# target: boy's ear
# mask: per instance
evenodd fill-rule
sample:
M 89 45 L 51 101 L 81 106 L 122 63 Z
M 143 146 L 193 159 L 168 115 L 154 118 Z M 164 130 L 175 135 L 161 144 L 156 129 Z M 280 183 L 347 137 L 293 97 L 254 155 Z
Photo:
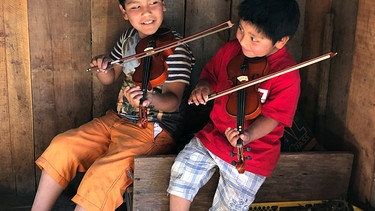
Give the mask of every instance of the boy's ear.
M 289 40 L 290 39 L 289 36 L 284 36 L 286 37 L 282 37 L 280 40 L 275 43 L 275 47 L 279 49 L 280 49 L 286 45 L 286 44 Z
M 126 12 L 126 11 L 121 4 L 119 4 L 119 8 L 122 14 L 124 19 L 127 20 L 128 20 L 128 16 Z
M 163 12 L 167 11 L 166 4 L 164 0 L 162 1 L 163 7 Z

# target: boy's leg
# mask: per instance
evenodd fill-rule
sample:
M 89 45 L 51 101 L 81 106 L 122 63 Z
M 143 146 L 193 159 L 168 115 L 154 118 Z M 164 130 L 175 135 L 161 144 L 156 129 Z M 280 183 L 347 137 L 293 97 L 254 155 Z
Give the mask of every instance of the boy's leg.
M 42 170 L 41 176 L 38 188 L 38 191 L 34 199 L 33 205 L 31 210 L 34 211 L 47 211 L 51 210 L 55 202 L 63 190 L 63 186 L 62 188 L 46 171 Z
M 190 201 L 184 198 L 179 197 L 172 194 L 170 194 L 170 211 L 189 211 L 191 203 Z
M 107 152 L 96 160 L 91 166 L 84 176 L 78 189 L 77 193 L 72 200 L 78 205 L 77 208 L 83 208 L 90 211 L 99 210 L 114 210 L 123 203 L 123 195 L 126 189 L 133 181 L 130 174 L 134 168 L 134 156 L 153 154 L 160 154 L 173 151 L 171 147 L 174 145 L 174 141 L 170 134 L 163 130 L 155 139 L 154 136 L 154 123 L 149 123 L 147 128 L 143 129 L 125 119 L 122 119 L 111 128 L 111 143 Z
M 77 171 L 83 172 L 87 170 L 97 157 L 104 153 L 108 147 L 110 139 L 107 131 L 111 124 L 117 120 L 110 115 L 106 115 L 106 116 L 95 119 L 87 123 L 76 129 L 69 130 L 56 136 L 51 142 L 49 146 L 37 160 L 36 163 L 42 171 L 40 182 L 33 205 L 33 210 L 40 210 L 35 207 L 49 207 L 54 204 L 56 200 L 62 191 L 75 176 Z
M 208 151 L 203 146 L 197 138 L 193 138 L 177 156 L 173 165 L 171 169 L 171 176 L 169 186 L 167 191 L 170 195 L 170 210 L 189 210 L 190 206 L 190 203 L 194 198 L 200 188 L 207 183 L 214 173 L 216 169 L 216 163 L 212 159 Z
M 214 197 L 213 204 L 210 210 L 232 210 L 245 211 L 249 210 L 249 207 L 254 200 L 256 194 L 260 187 L 263 183 L 265 181 L 266 177 L 254 174 L 250 172 L 246 171 L 242 174 L 239 174 L 236 168 L 232 165 L 226 162 L 215 156 L 213 158 L 216 162 L 220 170 L 220 176 L 218 184 Z

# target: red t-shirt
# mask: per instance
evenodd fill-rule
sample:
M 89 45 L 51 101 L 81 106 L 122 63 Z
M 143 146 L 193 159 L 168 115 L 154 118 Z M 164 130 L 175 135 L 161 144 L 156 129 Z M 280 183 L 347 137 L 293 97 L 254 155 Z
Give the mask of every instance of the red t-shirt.
M 296 109 L 300 92 L 300 80 L 299 71 L 296 70 L 265 81 L 260 84 L 258 90 L 262 100 L 262 106 L 261 115 L 277 120 L 281 123 L 271 132 L 267 135 L 244 146 L 252 148 L 250 152 L 244 151 L 244 157 L 251 156 L 252 160 L 246 160 L 246 171 L 265 176 L 269 176 L 272 172 L 280 156 L 280 139 L 283 135 L 284 130 L 284 126 L 291 127 Z M 225 136 L 224 131 L 229 127 L 236 128 L 236 119 L 232 118 L 227 114 L 226 107 L 229 95 L 226 95 L 215 99 L 213 107 L 210 116 L 211 121 L 200 131 L 196 135 L 207 149 L 220 158 L 229 163 L 238 158 L 232 157 L 230 152 L 236 152 L 236 150 L 228 141 Z M 237 40 L 233 40 L 222 46 L 216 54 L 203 69 L 200 78 L 205 79 L 210 81 L 213 87 L 213 92 L 217 92 L 231 88 L 227 73 L 227 65 L 231 59 L 242 52 L 241 47 Z M 269 73 L 276 72 L 296 64 L 294 60 L 285 47 L 266 58 L 270 66 Z M 252 121 L 252 120 L 247 120 L 245 123 L 245 130 Z

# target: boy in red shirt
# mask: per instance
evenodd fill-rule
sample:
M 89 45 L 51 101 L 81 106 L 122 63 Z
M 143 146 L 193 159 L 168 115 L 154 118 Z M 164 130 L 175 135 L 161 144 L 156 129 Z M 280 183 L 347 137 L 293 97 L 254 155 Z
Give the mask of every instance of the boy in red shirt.
M 254 201 L 257 191 L 274 168 L 280 155 L 280 139 L 283 135 L 284 127 L 291 126 L 296 109 L 300 92 L 300 77 L 298 71 L 293 71 L 286 74 L 273 78 L 262 83 L 258 87 L 262 107 L 260 115 L 253 119 L 245 121 L 243 133 L 238 133 L 236 119 L 229 116 L 226 109 L 228 95 L 216 98 L 210 116 L 211 121 L 200 131 L 193 138 L 178 155 L 171 170 L 171 177 L 168 192 L 170 196 L 170 210 L 188 210 L 197 192 L 210 178 L 217 168 L 220 172 L 220 177 L 218 187 L 215 194 L 211 210 L 248 210 L 250 205 Z M 228 64 L 235 56 L 243 54 L 246 58 L 266 57 L 269 67 L 269 74 L 286 68 L 295 65 L 295 61 L 284 46 L 294 34 L 299 24 L 299 8 L 296 0 L 244 0 L 239 6 L 239 23 L 235 40 L 229 42 L 220 48 L 218 52 L 204 68 L 198 82 L 189 99 L 189 103 L 197 105 L 206 104 L 209 94 L 228 89 L 232 86 L 228 80 L 227 69 Z M 245 171 L 242 175 L 231 162 L 238 160 L 232 153 L 237 153 L 236 145 L 239 138 L 243 140 L 243 146 L 251 151 L 244 151 L 245 162 Z

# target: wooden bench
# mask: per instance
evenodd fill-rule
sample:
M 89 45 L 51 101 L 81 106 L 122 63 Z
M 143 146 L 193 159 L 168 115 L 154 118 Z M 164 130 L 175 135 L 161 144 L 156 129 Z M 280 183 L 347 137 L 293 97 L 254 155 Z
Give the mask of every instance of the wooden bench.
M 353 154 L 348 152 L 299 152 L 295 153 L 282 153 L 279 161 L 272 175 L 263 184 L 256 197 L 255 202 L 273 202 L 319 200 L 327 200 L 346 199 L 349 182 L 351 174 L 353 158 Z M 170 169 L 176 155 L 162 156 L 135 157 L 134 181 L 132 191 L 128 196 L 133 198 L 128 202 L 134 211 L 143 210 L 156 210 L 160 211 L 169 210 L 169 198 L 166 191 L 169 183 Z M 216 172 L 209 182 L 199 191 L 191 206 L 191 210 L 208 210 L 211 205 L 219 174 Z

